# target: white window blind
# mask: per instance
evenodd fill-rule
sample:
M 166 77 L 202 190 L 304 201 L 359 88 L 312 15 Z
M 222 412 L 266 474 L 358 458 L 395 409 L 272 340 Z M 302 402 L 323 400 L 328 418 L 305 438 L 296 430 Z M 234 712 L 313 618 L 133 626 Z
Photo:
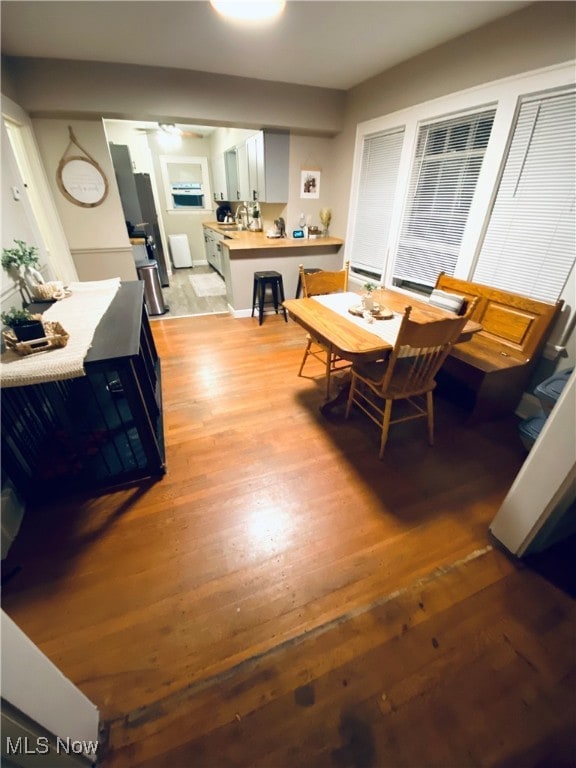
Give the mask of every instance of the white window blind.
M 575 260 L 576 247 L 575 241 L 576 113 L 576 92 L 542 96 L 521 104 L 510 148 L 473 278 L 475 281 L 518 292 L 541 300 L 557 301 Z
M 440 270 L 453 275 L 460 251 L 460 247 L 494 119 L 495 109 L 490 109 L 420 126 L 393 273 L 394 284 L 406 282 L 426 286 L 434 286 Z
M 365 137 L 363 145 L 359 189 L 350 254 L 351 267 L 381 278 L 388 245 L 391 220 L 404 134 L 404 127 L 393 131 Z

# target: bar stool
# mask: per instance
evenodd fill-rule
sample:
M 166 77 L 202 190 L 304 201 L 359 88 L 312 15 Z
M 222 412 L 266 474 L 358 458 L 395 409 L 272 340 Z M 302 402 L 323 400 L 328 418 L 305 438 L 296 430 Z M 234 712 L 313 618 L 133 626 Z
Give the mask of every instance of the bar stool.
M 268 270 L 270 271 L 258 271 L 254 273 L 252 312 L 251 316 L 253 317 L 256 306 L 258 303 L 259 325 L 263 323 L 264 305 L 271 302 L 265 299 L 267 285 L 270 287 L 272 294 L 272 300 L 276 314 L 278 314 L 279 302 L 281 303 L 285 321 L 288 322 L 286 310 L 283 305 L 284 300 L 285 300 L 282 275 L 276 271 Z
M 299 272 L 297 287 L 295 297 L 296 299 L 300 298 L 301 293 L 302 289 L 302 283 L 300 274 Z M 323 271 L 319 268 L 305 268 L 304 273 L 308 274 Z

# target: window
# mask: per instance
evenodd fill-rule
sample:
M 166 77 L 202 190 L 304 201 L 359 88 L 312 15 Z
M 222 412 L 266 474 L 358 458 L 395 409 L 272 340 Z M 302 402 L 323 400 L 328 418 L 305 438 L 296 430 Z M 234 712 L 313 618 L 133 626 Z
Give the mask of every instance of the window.
M 576 113 L 573 62 L 500 80 L 412 107 L 358 124 L 346 253 L 354 271 L 382 277 L 383 282 L 409 292 L 430 293 L 440 271 L 554 302 L 565 292 L 576 261 L 574 194 L 576 171 Z
M 575 221 L 576 117 L 576 93 L 572 92 L 541 95 L 524 100 L 520 108 L 512 140 L 474 275 L 474 281 L 518 292 L 541 300 L 556 301 L 562 290 L 573 264 L 576 250 Z
M 390 132 L 365 137 L 363 145 L 359 196 L 352 239 L 352 251 L 354 255 L 353 267 L 356 272 L 380 280 L 390 234 L 390 226 L 395 196 L 400 158 L 405 129 L 401 128 Z
M 162 155 L 160 160 L 166 208 L 169 212 L 180 211 L 190 212 L 195 210 L 203 212 L 212 207 L 212 198 L 209 181 L 208 162 L 206 157 L 185 157 Z
M 461 116 L 423 126 L 419 130 L 405 210 L 393 273 L 393 284 L 402 285 L 406 280 L 412 285 L 434 286 L 439 272 L 454 273 L 467 220 L 493 123 L 495 109 L 473 115 Z

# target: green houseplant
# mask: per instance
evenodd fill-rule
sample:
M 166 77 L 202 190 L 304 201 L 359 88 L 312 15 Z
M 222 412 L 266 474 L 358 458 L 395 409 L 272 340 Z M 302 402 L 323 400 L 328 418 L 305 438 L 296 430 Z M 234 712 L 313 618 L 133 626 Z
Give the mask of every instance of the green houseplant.
M 39 338 L 43 338 L 45 334 L 43 323 L 38 315 L 32 315 L 28 310 L 11 307 L 10 310 L 1 313 L 1 319 L 3 326 L 10 328 L 12 330 L 18 341 L 28 341 Z
M 39 263 L 38 249 L 34 246 L 30 246 L 21 240 L 15 239 L 16 247 L 11 249 L 3 248 L 1 264 L 4 270 L 9 271 L 13 269 L 19 270 L 23 267 L 30 267 L 37 268 Z
M 369 281 L 363 285 L 365 292 L 362 297 L 362 305 L 365 311 L 372 311 L 374 307 L 374 301 L 372 296 L 372 292 L 377 289 L 377 285 Z
M 13 239 L 17 247 L 11 248 L 3 248 L 1 261 L 2 267 L 6 272 L 10 273 L 28 288 L 29 292 L 34 295 L 36 286 L 44 284 L 44 278 L 38 269 L 39 261 L 38 247 L 29 245 L 23 240 Z

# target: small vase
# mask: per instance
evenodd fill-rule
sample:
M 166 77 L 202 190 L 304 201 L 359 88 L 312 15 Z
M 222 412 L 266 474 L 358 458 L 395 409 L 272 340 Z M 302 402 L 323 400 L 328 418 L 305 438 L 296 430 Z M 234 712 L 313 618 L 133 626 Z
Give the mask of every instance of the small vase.
M 362 295 L 362 306 L 365 311 L 372 311 L 374 307 L 374 301 L 372 295 L 369 293 Z

